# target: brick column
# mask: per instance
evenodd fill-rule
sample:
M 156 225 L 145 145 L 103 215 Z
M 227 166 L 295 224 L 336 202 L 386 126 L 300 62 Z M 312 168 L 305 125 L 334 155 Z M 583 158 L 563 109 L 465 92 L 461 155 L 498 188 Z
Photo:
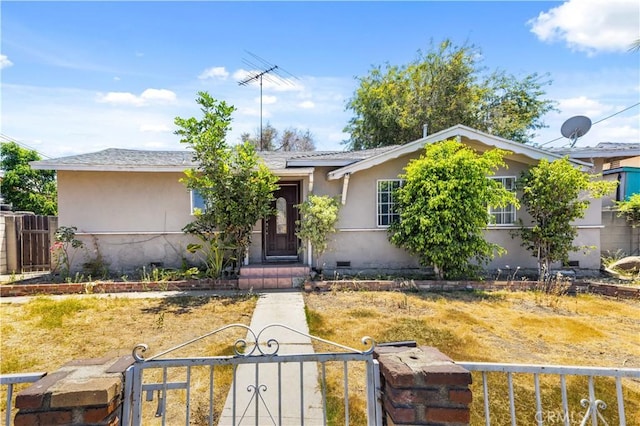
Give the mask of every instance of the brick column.
M 44 377 L 26 389 L 17 394 L 15 404 L 18 411 L 14 419 L 14 426 L 25 426 L 48 425 L 52 426 L 69 425 L 115 426 L 120 424 L 124 384 L 124 372 L 128 366 L 132 364 L 132 357 L 106 357 L 73 361 L 66 364 L 58 370 Z
M 380 347 L 375 349 L 375 355 L 380 364 L 383 411 L 387 426 L 401 425 L 468 426 L 470 419 L 470 405 L 472 396 L 469 386 L 472 381 L 470 372 L 456 364 L 449 358 L 433 347 Z

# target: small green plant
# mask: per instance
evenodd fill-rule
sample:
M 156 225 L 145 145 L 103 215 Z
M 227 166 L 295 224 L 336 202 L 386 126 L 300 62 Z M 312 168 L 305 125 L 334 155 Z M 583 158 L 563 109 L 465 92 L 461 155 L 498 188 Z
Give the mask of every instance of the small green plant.
M 77 227 L 71 226 L 73 227 L 62 226 L 57 229 L 54 236 L 55 241 L 50 249 L 54 265 L 52 273 L 59 271 L 66 280 L 69 276 L 73 262 L 78 250 L 84 247 L 84 243 L 80 240 L 76 238 Z
M 328 244 L 328 236 L 335 231 L 335 225 L 338 219 L 339 205 L 338 199 L 327 196 L 309 195 L 308 199 L 296 206 L 299 210 L 302 219 L 296 221 L 296 236 L 301 240 L 310 242 L 317 268 L 320 264 L 320 258 L 327 248 Z
M 92 254 L 87 250 L 85 263 L 83 263 L 83 268 L 86 273 L 92 276 L 99 277 L 99 279 L 105 279 L 109 276 L 109 272 L 108 265 L 103 256 L 99 246 L 97 237 L 95 235 L 91 235 L 93 249 Z
M 201 243 L 192 243 L 187 246 L 187 251 L 198 256 L 205 267 L 204 276 L 211 278 L 221 278 L 225 266 L 234 259 L 226 255 L 234 248 L 225 245 L 219 233 L 207 234 L 208 235 L 194 234 L 200 239 Z

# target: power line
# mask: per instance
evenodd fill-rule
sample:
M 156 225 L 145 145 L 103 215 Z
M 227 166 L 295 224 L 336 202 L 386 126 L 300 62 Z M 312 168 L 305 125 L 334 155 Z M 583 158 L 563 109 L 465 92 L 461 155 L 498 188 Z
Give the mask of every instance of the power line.
M 45 158 L 49 159 L 53 158 L 49 156 L 37 150 L 37 149 L 17 140 L 16 139 L 2 133 L 0 133 L 0 138 L 4 139 L 4 142 L 12 142 L 17 144 L 24 148 L 34 151 L 39 155 Z
M 592 123 L 592 125 L 594 125 L 604 121 L 617 115 L 635 107 L 639 105 L 640 105 L 640 102 L 638 102 L 615 113 L 601 119 Z M 564 136 L 562 136 L 557 138 L 539 145 L 537 146 L 541 147 L 564 138 Z

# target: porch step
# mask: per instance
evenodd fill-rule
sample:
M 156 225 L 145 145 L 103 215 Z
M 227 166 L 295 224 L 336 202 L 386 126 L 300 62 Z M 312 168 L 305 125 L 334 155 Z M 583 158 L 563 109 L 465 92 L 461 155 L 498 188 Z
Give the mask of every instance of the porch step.
M 252 289 L 256 290 L 269 289 L 281 289 L 292 288 L 300 284 L 309 276 L 310 270 L 309 266 L 298 264 L 259 264 L 255 265 L 247 265 L 241 267 L 238 282 L 239 289 L 244 290 Z

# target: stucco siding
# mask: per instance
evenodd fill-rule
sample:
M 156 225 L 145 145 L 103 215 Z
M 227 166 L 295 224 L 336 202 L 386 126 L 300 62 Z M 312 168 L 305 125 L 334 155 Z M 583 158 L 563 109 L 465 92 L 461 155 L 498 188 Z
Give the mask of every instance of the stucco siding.
M 179 180 L 183 175 L 179 173 L 122 172 L 76 172 L 58 171 L 60 226 L 76 226 L 80 232 L 164 232 L 181 231 L 184 226 L 192 220 L 190 213 L 190 193 Z
M 409 255 L 405 250 L 398 248 L 389 243 L 386 230 L 373 230 L 355 231 L 341 230 L 332 236 L 327 251 L 320 260 L 320 266 L 331 269 L 336 268 L 338 262 L 350 262 L 350 269 L 403 269 L 419 267 L 417 259 Z
M 180 181 L 181 173 L 121 172 L 80 172 L 58 171 L 58 201 L 60 226 L 76 226 L 80 238 L 87 248 L 74 258 L 74 269 L 82 270 L 82 264 L 96 257 L 94 241 L 98 243 L 98 249 L 111 270 L 115 272 L 130 273 L 154 263 L 169 267 L 181 267 L 183 257 L 191 261 L 197 260 L 186 252 L 186 245 L 194 239 L 182 233 L 182 228 L 193 219 L 190 213 L 190 193 Z

